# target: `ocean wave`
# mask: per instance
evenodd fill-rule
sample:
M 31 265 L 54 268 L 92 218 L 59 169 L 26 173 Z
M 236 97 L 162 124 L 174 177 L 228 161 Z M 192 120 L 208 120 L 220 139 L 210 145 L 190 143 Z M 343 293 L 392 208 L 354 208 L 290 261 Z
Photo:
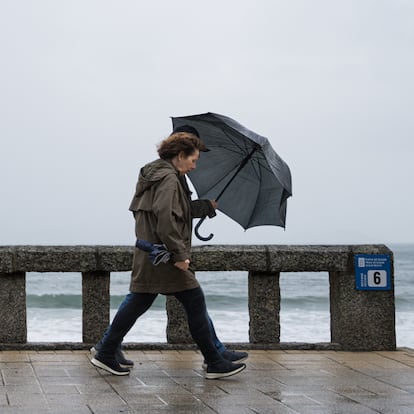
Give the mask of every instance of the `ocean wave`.
M 306 310 L 329 311 L 329 297 L 313 296 L 298 296 L 296 297 L 291 297 L 281 298 L 281 309 L 295 309 Z
M 82 309 L 82 294 L 47 294 L 37 295 L 29 294 L 27 297 L 27 308 L 60 309 L 66 308 L 69 309 Z M 206 302 L 209 309 L 233 311 L 244 311 L 248 309 L 248 298 L 244 295 L 229 295 L 211 294 L 206 296 Z M 302 309 L 314 309 L 320 310 L 329 309 L 329 299 L 324 297 L 311 297 L 313 296 L 299 297 L 281 298 L 281 307 L 291 309 L 301 308 Z M 126 296 L 124 295 L 111 295 L 110 300 L 110 305 L 111 309 L 117 309 Z M 151 308 L 155 310 L 165 309 L 165 296 L 159 295 Z
M 82 309 L 82 294 L 54 294 L 32 295 L 28 294 L 27 297 L 27 308 L 48 309 Z M 125 297 L 125 295 L 111 295 L 110 300 L 110 309 L 117 309 Z M 153 304 L 152 309 L 156 310 L 165 309 L 165 301 L 160 295 Z
M 82 309 L 82 294 L 45 294 L 39 295 L 27 294 L 27 308 L 58 309 Z M 325 296 L 285 296 L 281 295 L 281 310 L 301 309 L 302 310 L 329 311 L 329 297 Z M 208 309 L 231 311 L 244 311 L 248 309 L 248 297 L 244 295 L 236 295 L 206 294 L 206 301 Z M 414 300 L 414 296 L 410 295 L 395 297 L 396 311 L 412 311 L 412 304 Z M 117 309 L 126 296 L 124 295 L 111 295 L 110 300 L 110 309 Z M 165 309 L 165 296 L 159 295 L 150 309 L 159 310 Z
M 396 310 L 398 311 L 413 312 L 413 308 L 414 296 L 409 296 L 401 297 L 397 296 L 395 299 Z
M 33 295 L 28 294 L 26 299 L 28 308 L 57 308 L 82 309 L 82 295 L 68 294 L 55 294 Z

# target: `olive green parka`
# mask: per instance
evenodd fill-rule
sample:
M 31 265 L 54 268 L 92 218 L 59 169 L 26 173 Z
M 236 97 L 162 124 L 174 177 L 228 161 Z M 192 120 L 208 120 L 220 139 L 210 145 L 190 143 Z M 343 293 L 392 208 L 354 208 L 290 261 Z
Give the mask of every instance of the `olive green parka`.
M 211 217 L 215 215 L 214 209 L 209 200 L 191 200 L 191 194 L 184 177 L 180 175 L 171 162 L 167 160 L 158 159 L 146 165 L 141 169 L 135 193 L 129 209 L 134 213 L 136 237 L 154 243 L 164 243 L 172 255 L 171 260 L 167 263 L 162 263 L 156 266 L 151 263 L 147 253 L 137 248 L 134 249 L 133 266 L 130 287 L 130 292 L 137 292 L 169 294 L 195 288 L 200 286 L 190 265 L 190 270 L 183 271 L 174 266 L 174 262 L 183 261 L 187 259 L 191 260 L 192 218 L 207 216 Z

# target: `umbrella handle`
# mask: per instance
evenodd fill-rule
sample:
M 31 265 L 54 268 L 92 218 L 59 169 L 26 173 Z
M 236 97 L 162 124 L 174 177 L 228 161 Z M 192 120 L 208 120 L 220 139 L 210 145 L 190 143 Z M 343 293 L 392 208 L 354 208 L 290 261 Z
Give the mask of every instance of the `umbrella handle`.
M 194 230 L 197 237 L 199 239 L 203 241 L 207 241 L 211 240 L 214 236 L 214 234 L 210 233 L 210 235 L 206 237 L 201 236 L 198 231 L 198 230 L 200 226 L 204 221 L 206 217 L 202 217 L 196 225 Z

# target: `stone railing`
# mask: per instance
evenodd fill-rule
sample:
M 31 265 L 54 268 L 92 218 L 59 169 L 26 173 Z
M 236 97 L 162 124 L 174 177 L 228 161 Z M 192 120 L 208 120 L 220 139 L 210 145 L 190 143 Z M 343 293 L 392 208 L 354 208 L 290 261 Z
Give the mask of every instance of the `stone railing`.
M 243 346 L 252 348 L 315 347 L 310 344 L 281 344 L 279 316 L 280 310 L 280 298 L 279 277 L 281 272 L 329 272 L 330 291 L 331 342 L 324 346 L 342 350 L 392 350 L 396 349 L 393 253 L 384 245 L 211 245 L 193 247 L 193 264 L 198 271 L 248 271 L 249 343 Z M 26 303 L 26 272 L 78 272 L 82 274 L 83 342 L 66 344 L 70 348 L 85 348 L 99 339 L 109 322 L 110 296 L 110 272 L 131 271 L 133 248 L 125 246 L 2 246 L 0 250 L 0 349 L 30 348 L 36 346 L 27 342 Z M 391 264 L 391 285 L 389 290 L 357 290 L 354 266 L 355 254 L 389 255 Z M 183 310 L 174 297 L 167 297 L 167 345 L 173 347 L 191 342 Z M 52 342 L 50 348 L 64 345 Z M 145 344 L 131 344 L 130 347 L 139 347 Z

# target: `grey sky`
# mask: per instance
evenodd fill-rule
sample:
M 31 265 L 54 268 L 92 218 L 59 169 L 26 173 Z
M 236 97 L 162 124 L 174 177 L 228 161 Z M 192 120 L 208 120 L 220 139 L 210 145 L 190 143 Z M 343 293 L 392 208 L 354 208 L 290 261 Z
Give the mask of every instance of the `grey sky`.
M 293 198 L 289 199 L 286 231 L 276 226 L 245 230 L 221 214 L 203 225 L 202 232 L 217 235 L 210 243 L 369 243 L 414 242 L 414 198 L 410 183 L 414 177 L 414 79 L 414 2 L 407 0 L 351 0 L 219 1 L 199 2 L 187 0 L 163 1 L 51 0 L 21 1 L 4 0 L 0 4 L 0 149 L 1 163 L 0 244 L 131 244 L 134 240 L 132 216 L 127 212 L 140 166 L 156 157 L 156 144 L 171 132 L 171 117 L 211 111 L 227 115 L 268 138 L 292 171 Z

